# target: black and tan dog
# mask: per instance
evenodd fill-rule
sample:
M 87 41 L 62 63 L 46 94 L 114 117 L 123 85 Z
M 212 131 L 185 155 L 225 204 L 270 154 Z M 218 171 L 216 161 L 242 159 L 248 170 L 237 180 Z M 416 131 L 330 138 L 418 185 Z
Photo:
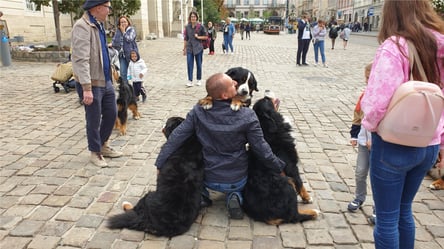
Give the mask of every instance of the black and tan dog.
M 166 163 L 161 169 L 157 178 L 157 187 L 155 191 L 147 193 L 133 208 L 131 204 L 125 202 L 123 206 L 125 213 L 114 216 L 109 219 L 108 228 L 115 229 L 125 228 L 147 232 L 154 235 L 170 237 L 182 234 L 187 231 L 196 219 L 200 211 L 201 192 L 203 185 L 203 172 L 202 148 L 196 136 L 192 136 L 172 155 L 169 158 Z M 184 119 L 177 117 L 169 118 L 164 129 L 164 133 L 167 138 L 171 133 Z
M 430 188 L 434 190 L 444 190 L 444 169 L 438 168 L 438 163 L 440 162 L 439 158 L 441 157 L 438 157 L 438 159 L 435 165 L 430 169 L 428 173 L 434 180 L 429 187 Z
M 117 101 L 117 105 L 118 113 L 115 124 L 115 128 L 119 129 L 120 135 L 126 135 L 127 128 L 128 114 L 128 109 L 132 110 L 133 118 L 137 120 L 140 119 L 140 113 L 138 112 L 138 108 L 137 101 L 135 97 L 133 87 L 129 84 L 122 81 L 120 76 L 118 80 L 119 86 L 119 95 Z
M 239 110 L 243 106 L 247 106 L 247 107 L 251 105 L 251 100 L 253 96 L 253 91 L 259 91 L 257 87 L 257 82 L 253 74 L 250 70 L 240 67 L 231 68 L 225 73 L 238 83 L 237 88 L 237 94 L 232 100 L 231 105 L 231 109 L 235 111 Z M 212 109 L 212 99 L 209 95 L 198 102 L 205 109 Z
M 306 210 L 299 210 L 297 197 L 298 193 L 302 198 L 303 202 L 308 203 L 312 201 L 302 182 L 297 165 L 299 160 L 295 146 L 294 139 L 291 135 L 291 127 L 277 110 L 273 99 L 266 97 L 254 103 L 253 109 L 257 115 L 263 130 L 265 140 L 269 143 L 273 153 L 286 163 L 285 176 L 280 175 L 272 170 L 271 166 L 263 163 L 254 153 L 250 151 L 248 178 L 244 191 L 244 199 L 243 208 L 248 215 L 255 220 L 265 222 L 269 224 L 277 225 L 283 223 L 294 223 L 314 219 L 318 216 L 319 211 L 314 209 Z

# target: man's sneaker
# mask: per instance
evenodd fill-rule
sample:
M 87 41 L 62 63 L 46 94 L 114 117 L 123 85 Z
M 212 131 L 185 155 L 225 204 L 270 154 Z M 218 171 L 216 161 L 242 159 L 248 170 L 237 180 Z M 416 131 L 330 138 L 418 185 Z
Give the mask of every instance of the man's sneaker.
M 201 86 L 202 83 L 201 80 L 199 80 L 196 82 L 196 86 Z
M 363 203 L 364 202 L 358 199 L 356 199 L 354 200 L 348 204 L 348 210 L 352 212 L 354 212 L 360 208 L 362 205 Z
M 232 219 L 243 219 L 243 212 L 241 208 L 239 199 L 237 195 L 233 194 L 230 199 L 228 203 L 228 207 L 229 217 Z
M 106 143 L 102 146 L 101 153 L 103 156 L 104 157 L 114 158 L 122 156 L 123 153 L 119 151 L 118 151 L 111 147 Z
M 187 87 L 192 87 L 193 86 L 193 82 L 192 81 L 188 81 L 186 84 Z
M 91 162 L 95 165 L 101 167 L 107 167 L 108 165 L 105 160 L 101 153 L 95 152 L 91 152 L 90 161 Z

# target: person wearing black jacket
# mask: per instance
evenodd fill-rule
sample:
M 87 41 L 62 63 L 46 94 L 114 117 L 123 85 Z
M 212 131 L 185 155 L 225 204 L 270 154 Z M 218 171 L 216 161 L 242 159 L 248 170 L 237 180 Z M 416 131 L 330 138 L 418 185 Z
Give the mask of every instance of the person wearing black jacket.
M 298 21 L 298 45 L 296 63 L 299 66 L 308 66 L 308 64 L 306 61 L 306 57 L 309 47 L 312 36 L 308 16 L 307 14 L 303 14 L 301 19 L 299 20 Z M 302 62 L 301 64 L 301 60 L 302 58 Z

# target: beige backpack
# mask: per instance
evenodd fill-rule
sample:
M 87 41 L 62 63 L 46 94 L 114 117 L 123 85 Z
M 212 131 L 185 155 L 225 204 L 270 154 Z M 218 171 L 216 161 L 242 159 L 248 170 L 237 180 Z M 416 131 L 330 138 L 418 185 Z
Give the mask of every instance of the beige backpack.
M 396 90 L 391 100 L 386 113 L 384 117 L 379 124 L 376 132 L 381 136 L 384 141 L 407 146 L 420 147 L 426 147 L 432 140 L 444 109 L 444 98 L 441 90 L 439 86 L 433 83 L 426 82 L 427 78 L 421 63 L 415 47 L 408 41 L 409 53 L 409 58 L 411 71 L 410 78 L 411 80 L 400 85 Z M 412 75 L 412 70 L 415 59 L 423 81 L 414 81 Z

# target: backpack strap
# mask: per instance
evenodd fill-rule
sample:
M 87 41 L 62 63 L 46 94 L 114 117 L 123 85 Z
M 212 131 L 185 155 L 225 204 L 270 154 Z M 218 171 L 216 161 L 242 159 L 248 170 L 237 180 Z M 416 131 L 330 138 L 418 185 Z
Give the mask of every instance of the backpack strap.
M 417 51 L 415 47 L 411 41 L 407 40 L 409 54 L 410 70 L 410 79 L 414 80 L 413 79 L 413 67 L 416 61 L 416 64 L 419 71 L 421 77 L 423 81 L 428 82 L 428 80 L 423 67 L 419 56 Z

